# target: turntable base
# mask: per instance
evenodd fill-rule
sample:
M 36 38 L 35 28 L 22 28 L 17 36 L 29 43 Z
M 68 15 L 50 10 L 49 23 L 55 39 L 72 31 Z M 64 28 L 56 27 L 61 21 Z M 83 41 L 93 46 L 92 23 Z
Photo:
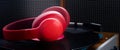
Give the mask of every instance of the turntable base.
M 88 50 L 118 50 L 119 42 L 119 38 L 118 40 L 119 36 L 117 33 L 104 32 L 100 32 L 102 33 L 98 33 L 103 35 L 103 37 L 99 40 L 101 41 L 99 41 L 93 45 L 88 48 Z
M 94 42 L 94 44 L 91 44 L 89 46 L 85 46 L 83 47 L 81 46 L 82 45 L 81 43 L 78 43 L 77 41 L 76 43 L 73 43 L 73 44 L 76 44 L 77 42 L 78 44 L 81 44 L 81 45 L 76 45 L 77 47 L 75 47 L 74 45 L 72 46 L 72 45 L 70 45 L 70 42 L 68 42 L 68 39 L 66 39 L 65 38 L 59 41 L 61 41 L 51 42 L 51 43 L 48 43 L 49 42 L 19 41 L 19 42 L 10 42 L 5 40 L 0 39 L 0 50 L 117 50 L 117 46 L 118 46 L 117 39 L 118 38 L 118 35 L 114 33 L 109 33 L 109 32 L 102 32 L 102 33 L 98 33 L 98 34 L 101 34 L 103 37 L 99 39 L 99 41 L 93 41 Z M 79 46 L 81 46 L 80 48 Z M 73 41 L 74 42 L 74 41 Z M 86 44 L 87 44 L 87 43 Z M 88 43 L 89 44 L 89 43 Z

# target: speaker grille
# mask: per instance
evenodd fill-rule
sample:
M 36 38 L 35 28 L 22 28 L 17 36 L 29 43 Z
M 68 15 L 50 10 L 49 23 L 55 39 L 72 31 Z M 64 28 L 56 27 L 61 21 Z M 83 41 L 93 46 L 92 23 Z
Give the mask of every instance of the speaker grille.
M 119 18 L 120 20 L 120 0 L 73 0 L 75 1 L 71 0 L 66 0 L 65 2 L 65 6 L 68 10 L 69 11 L 71 16 L 71 21 L 74 22 L 75 21 L 80 22 L 84 22 L 82 23 L 86 22 L 90 22 L 99 23 L 103 25 L 103 31 L 119 32 L 120 32 L 120 23 L 117 21 L 120 21 Z

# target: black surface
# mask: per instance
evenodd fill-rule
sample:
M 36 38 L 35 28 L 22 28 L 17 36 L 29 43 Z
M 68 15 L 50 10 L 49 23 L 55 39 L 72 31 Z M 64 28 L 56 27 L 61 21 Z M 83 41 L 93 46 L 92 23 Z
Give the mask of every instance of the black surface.
M 87 47 L 93 44 L 95 44 L 95 42 L 99 41 L 99 38 L 98 33 L 93 32 L 93 30 L 89 29 L 85 26 L 79 25 L 78 24 L 76 28 L 75 24 L 70 24 L 68 28 L 67 28 L 65 32 L 65 36 L 69 42 L 72 49 L 73 48 L 78 48 Z
M 8 41 L 1 39 L 0 40 L 0 49 L 4 50 L 2 49 L 9 50 L 69 50 L 76 49 L 76 48 L 80 50 L 85 47 L 88 47 L 94 44 L 98 41 L 99 41 L 99 37 L 98 34 L 94 33 L 95 32 L 88 31 L 84 29 L 79 28 L 79 30 L 82 30 L 75 33 L 71 33 L 70 30 L 72 31 L 74 31 L 68 28 L 65 32 L 64 35 L 65 33 L 65 38 L 58 41 L 51 42 L 47 42 L 39 41 L 41 42 L 31 41 Z

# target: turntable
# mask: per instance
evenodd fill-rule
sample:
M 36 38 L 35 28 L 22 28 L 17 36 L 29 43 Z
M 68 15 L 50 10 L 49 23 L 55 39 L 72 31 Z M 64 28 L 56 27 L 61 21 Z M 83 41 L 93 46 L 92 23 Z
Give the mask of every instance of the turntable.
M 56 41 L 52 42 L 48 42 L 40 41 L 41 42 L 35 41 L 8 41 L 1 39 L 0 40 L 0 50 L 117 50 L 116 40 L 117 36 L 117 35 L 113 33 L 109 34 L 111 33 L 105 33 L 107 32 L 102 33 L 98 32 L 100 31 L 100 24 L 99 26 L 90 24 L 87 24 L 88 25 L 87 26 L 91 26 L 90 27 L 86 27 L 86 26 L 87 25 L 83 23 L 77 23 L 71 22 L 69 26 L 64 33 L 65 37 L 66 38 Z M 97 29 L 97 31 L 93 31 L 95 30 Z M 94 28 L 91 28 L 92 27 Z
M 70 16 L 66 9 L 62 7 L 57 6 L 53 6 L 46 9 L 39 15 L 37 17 L 29 18 L 18 20 L 9 24 L 4 27 L 3 28 L 3 35 L 4 39 L 0 39 L 0 50 L 117 50 L 116 39 L 117 39 L 117 35 L 113 33 L 101 33 L 101 24 L 93 23 L 78 23 L 77 21 L 73 22 L 70 22 Z

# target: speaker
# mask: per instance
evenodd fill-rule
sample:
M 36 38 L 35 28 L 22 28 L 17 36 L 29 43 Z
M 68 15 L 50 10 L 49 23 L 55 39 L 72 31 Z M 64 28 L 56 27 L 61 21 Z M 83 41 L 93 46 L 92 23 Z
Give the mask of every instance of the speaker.
M 74 22 L 89 23 L 98 23 L 102 25 L 102 31 L 109 32 L 120 32 L 120 25 L 119 20 L 120 22 L 119 18 L 120 20 L 120 10 L 119 12 L 120 8 L 120 5 L 119 7 L 120 3 L 120 0 L 73 0 L 75 1 L 71 0 L 63 0 L 63 4 L 62 4 L 69 12 L 71 16 L 71 21 Z

